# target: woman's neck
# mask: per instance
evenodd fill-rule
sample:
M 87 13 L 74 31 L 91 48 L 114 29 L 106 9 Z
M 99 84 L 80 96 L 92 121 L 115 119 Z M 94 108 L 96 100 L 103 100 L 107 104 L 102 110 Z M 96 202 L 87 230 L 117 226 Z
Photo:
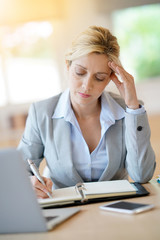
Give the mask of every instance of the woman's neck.
M 86 119 L 91 117 L 98 116 L 100 115 L 101 107 L 101 103 L 100 99 L 99 99 L 96 104 L 91 104 L 86 106 L 82 105 L 78 105 L 71 102 L 71 105 L 77 119 Z

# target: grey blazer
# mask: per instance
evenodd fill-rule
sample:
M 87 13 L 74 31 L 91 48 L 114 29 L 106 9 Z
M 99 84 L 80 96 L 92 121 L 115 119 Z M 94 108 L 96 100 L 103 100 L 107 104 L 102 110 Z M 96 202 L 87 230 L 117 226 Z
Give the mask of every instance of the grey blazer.
M 33 160 L 38 167 L 43 158 L 45 158 L 48 166 L 50 177 L 52 179 L 55 188 L 59 188 L 68 186 L 72 186 L 79 182 L 83 181 L 83 180 L 74 167 L 72 159 L 72 153 L 70 135 L 70 124 L 62 119 L 52 119 L 53 114 L 61 94 L 60 94 L 49 99 L 34 103 L 31 105 L 28 116 L 24 133 L 19 145 L 18 148 L 22 153 L 25 160 L 29 158 Z M 129 174 L 133 181 L 144 183 L 150 180 L 153 175 L 155 167 L 155 155 L 150 143 L 150 129 L 146 112 L 143 114 L 135 115 L 126 113 L 124 118 L 120 120 L 116 120 L 115 124 L 108 129 L 106 135 L 106 147 L 108 158 L 108 165 L 100 177 L 99 181 L 122 179 L 126 179 Z M 119 105 L 125 109 L 125 104 L 123 99 L 118 95 L 111 93 L 109 93 Z

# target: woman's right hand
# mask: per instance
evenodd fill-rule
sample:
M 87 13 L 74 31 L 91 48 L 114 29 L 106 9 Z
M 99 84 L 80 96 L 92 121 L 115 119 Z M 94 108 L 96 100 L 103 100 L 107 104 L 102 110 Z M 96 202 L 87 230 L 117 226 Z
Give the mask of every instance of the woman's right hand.
M 52 187 L 53 183 L 52 183 L 51 179 L 44 177 L 42 177 L 45 183 L 45 185 L 42 184 L 35 176 L 31 176 L 31 178 L 30 176 L 31 182 L 33 186 L 37 196 L 37 198 L 48 198 L 47 192 L 48 194 L 48 191 L 51 195 L 52 193 Z

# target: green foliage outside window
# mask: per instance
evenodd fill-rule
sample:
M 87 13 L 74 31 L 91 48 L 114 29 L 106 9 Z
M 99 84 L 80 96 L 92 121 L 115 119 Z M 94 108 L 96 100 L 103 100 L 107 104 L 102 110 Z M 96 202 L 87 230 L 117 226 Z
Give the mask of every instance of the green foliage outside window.
M 117 36 L 118 40 L 121 50 L 122 55 L 125 55 L 125 59 L 127 59 L 129 67 L 135 70 L 136 77 L 137 81 L 142 81 L 149 78 L 153 77 L 160 76 L 160 3 L 155 5 L 150 5 L 132 8 L 131 8 L 116 12 L 113 16 L 114 22 L 115 35 Z

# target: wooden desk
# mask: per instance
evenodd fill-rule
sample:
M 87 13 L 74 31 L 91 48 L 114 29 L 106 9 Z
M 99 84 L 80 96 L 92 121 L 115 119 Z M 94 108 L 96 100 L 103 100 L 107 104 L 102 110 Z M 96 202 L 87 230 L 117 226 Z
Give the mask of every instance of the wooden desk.
M 155 205 L 155 209 L 142 213 L 138 215 L 130 215 L 118 213 L 112 213 L 103 211 L 99 209 L 99 206 L 106 203 L 89 204 L 81 207 L 81 211 L 76 215 L 64 222 L 48 233 L 20 234 L 0 235 L 0 240 L 55 240 L 63 240 L 61 239 L 70 240 L 107 240 L 122 240 L 120 239 L 127 240 L 159 240 L 160 238 L 160 185 L 155 180 L 151 180 L 151 182 L 144 185 L 146 189 L 150 192 L 150 195 L 146 197 L 128 199 L 128 201 L 132 201 L 136 202 L 153 204 Z

